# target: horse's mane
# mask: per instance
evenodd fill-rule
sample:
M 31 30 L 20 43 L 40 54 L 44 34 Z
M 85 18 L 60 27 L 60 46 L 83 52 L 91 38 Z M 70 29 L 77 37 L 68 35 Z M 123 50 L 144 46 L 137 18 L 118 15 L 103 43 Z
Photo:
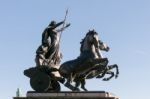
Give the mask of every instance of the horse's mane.
M 82 52 L 83 46 L 84 41 L 86 37 L 84 38 L 83 38 L 81 42 L 80 41 L 81 47 L 80 48 L 80 52 Z
M 89 31 L 86 35 L 82 40 L 81 39 L 80 45 L 81 43 L 80 52 L 82 52 L 84 42 L 87 36 L 90 35 L 98 34 L 98 33 L 94 31 L 96 30 L 89 30 Z

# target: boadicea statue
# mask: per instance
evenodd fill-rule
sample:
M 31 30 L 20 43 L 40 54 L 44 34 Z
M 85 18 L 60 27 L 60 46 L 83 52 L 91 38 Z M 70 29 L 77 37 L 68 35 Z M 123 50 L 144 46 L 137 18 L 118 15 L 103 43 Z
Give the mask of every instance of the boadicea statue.
M 33 89 L 37 92 L 57 92 L 61 91 L 61 88 L 60 83 L 61 83 L 66 87 L 73 91 L 80 91 L 82 88 L 84 91 L 88 91 L 85 87 L 86 81 L 86 79 L 98 78 L 102 78 L 103 81 L 107 81 L 114 77 L 117 78 L 119 73 L 119 70 L 117 64 L 112 65 L 108 65 L 108 59 L 103 57 L 101 51 L 105 51 L 108 52 L 110 48 L 104 43 L 99 39 L 98 33 L 94 30 L 89 30 L 86 34 L 85 36 L 80 43 L 81 44 L 80 51 L 80 55 L 75 59 L 67 61 L 61 64 L 60 65 L 60 61 L 62 57 L 62 55 L 59 49 L 60 40 L 62 31 L 66 29 L 66 28 L 70 26 L 70 24 L 66 24 L 64 19 L 64 21 L 57 23 L 55 21 L 51 21 L 47 28 L 46 28 L 42 34 L 42 41 L 36 52 L 36 59 L 35 57 L 36 66 L 28 69 L 24 70 L 24 75 L 25 75 L 30 78 L 30 84 Z M 117 69 L 116 70 L 115 74 L 112 70 L 113 69 Z M 105 76 L 106 74 L 111 75 L 106 77 Z M 61 28 L 57 28 L 61 26 L 63 27 Z M 74 81 L 75 85 L 72 84 Z M 81 89 L 78 87 L 81 86 Z

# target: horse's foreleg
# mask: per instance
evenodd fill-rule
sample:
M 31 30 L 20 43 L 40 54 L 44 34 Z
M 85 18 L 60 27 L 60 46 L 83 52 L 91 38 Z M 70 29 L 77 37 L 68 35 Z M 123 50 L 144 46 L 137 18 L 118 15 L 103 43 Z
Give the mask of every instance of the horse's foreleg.
M 113 76 L 114 78 L 114 72 L 110 71 L 106 72 L 106 74 L 110 74 L 111 76 L 107 78 L 104 78 L 103 81 L 107 81 L 111 79 Z
M 93 65 L 104 63 L 106 64 L 104 65 L 107 65 L 109 61 L 108 60 L 107 58 L 100 58 L 102 59 L 97 58 L 99 59 L 93 59 L 92 61 Z
M 106 73 L 101 73 L 103 74 L 99 74 L 96 78 L 103 78 Z
M 104 77 L 108 70 L 107 71 L 107 67 L 102 73 L 103 74 L 99 74 L 96 78 L 100 78 Z
M 108 66 L 108 70 L 110 70 L 114 68 L 116 68 L 116 71 L 115 78 L 117 78 L 119 74 L 119 69 L 117 64 L 112 65 Z

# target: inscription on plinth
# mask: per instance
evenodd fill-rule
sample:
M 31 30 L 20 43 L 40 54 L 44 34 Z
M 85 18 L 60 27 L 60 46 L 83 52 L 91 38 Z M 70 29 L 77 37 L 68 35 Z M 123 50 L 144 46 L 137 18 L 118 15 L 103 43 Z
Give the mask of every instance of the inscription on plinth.
M 103 91 L 98 91 L 82 92 L 68 92 L 64 91 L 66 92 L 62 92 L 54 93 L 56 92 L 46 93 L 42 93 L 32 92 L 28 92 L 26 97 L 14 97 L 14 99 L 67 99 L 65 98 L 70 99 L 119 99 L 117 96 L 111 93 Z

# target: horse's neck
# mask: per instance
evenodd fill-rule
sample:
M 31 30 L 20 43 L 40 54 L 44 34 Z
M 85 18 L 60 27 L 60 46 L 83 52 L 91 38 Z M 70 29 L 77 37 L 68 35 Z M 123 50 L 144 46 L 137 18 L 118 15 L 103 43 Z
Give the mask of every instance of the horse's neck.
M 85 52 L 83 51 L 88 51 L 92 52 L 95 56 L 95 58 L 103 58 L 102 52 L 99 48 L 99 51 L 96 51 L 96 47 L 92 44 L 89 43 L 85 41 L 83 44 L 82 51 Z M 99 55 L 98 56 L 98 54 L 99 54 Z
M 97 58 L 98 58 L 97 54 L 96 53 L 94 45 L 89 43 L 85 41 L 84 40 L 82 47 L 81 51 L 82 49 L 81 53 L 88 52 L 89 53 L 93 53 L 94 57 Z
M 100 49 L 99 53 L 99 55 L 100 53 L 99 58 L 104 58 L 102 54 L 102 51 Z
M 87 39 L 85 39 L 82 46 L 82 51 L 92 51 L 93 49 L 92 44 L 89 43 Z

